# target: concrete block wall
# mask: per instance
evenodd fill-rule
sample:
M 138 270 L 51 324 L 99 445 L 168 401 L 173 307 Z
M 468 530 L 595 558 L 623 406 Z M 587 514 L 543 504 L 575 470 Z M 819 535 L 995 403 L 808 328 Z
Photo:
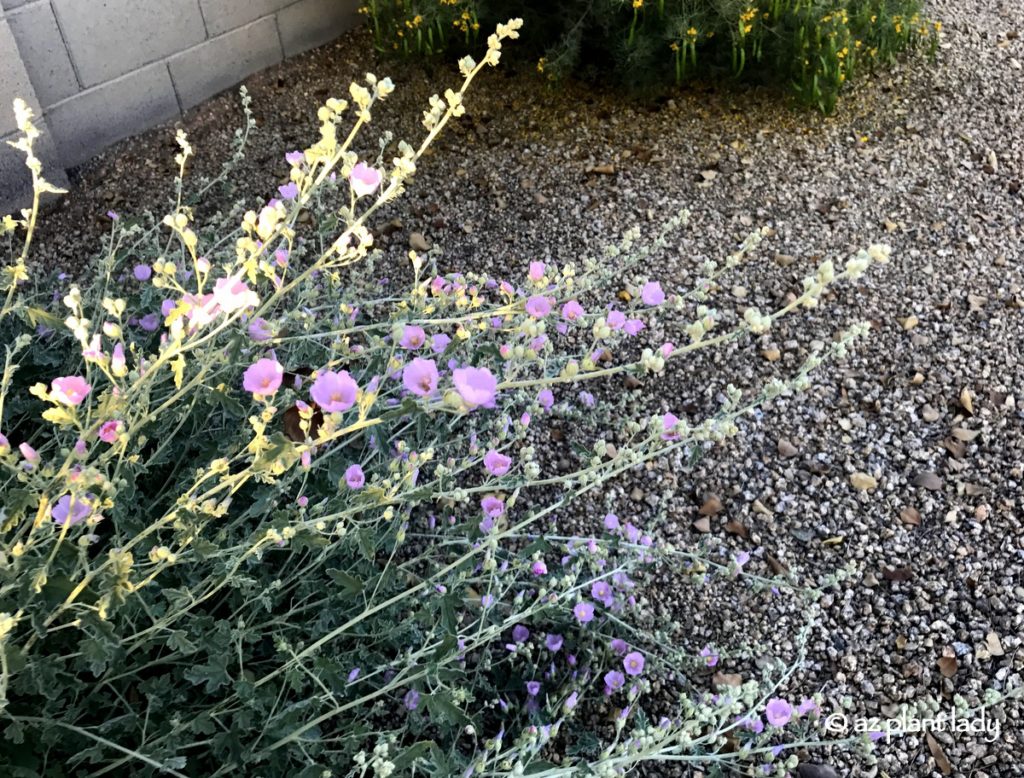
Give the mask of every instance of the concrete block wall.
M 211 96 L 237 84 L 252 73 L 331 40 L 357 23 L 359 0 L 0 0 L 0 142 L 16 137 L 11 101 L 19 95 L 34 108 L 44 135 L 40 147 L 48 178 L 58 183 L 65 180 L 64 170 L 81 164 L 112 143 L 176 117 Z M 0 145 L 0 214 L 24 204 L 28 178 L 18 153 L 4 143 Z

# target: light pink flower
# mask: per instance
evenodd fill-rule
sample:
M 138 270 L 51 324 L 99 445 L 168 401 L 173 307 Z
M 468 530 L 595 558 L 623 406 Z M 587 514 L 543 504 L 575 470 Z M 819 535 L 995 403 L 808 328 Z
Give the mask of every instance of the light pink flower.
M 122 427 L 122 422 L 119 420 L 109 420 L 101 425 L 98 435 L 99 439 L 108 444 L 112 444 L 116 441 Z
M 213 292 L 213 300 L 224 312 L 229 313 L 234 311 L 257 306 L 260 301 L 256 292 L 252 291 L 242 279 L 242 273 L 218 279 L 215 284 Z
M 658 281 L 649 281 L 642 286 L 641 298 L 644 303 L 649 306 L 655 306 L 660 305 L 665 302 L 665 295 Z
M 551 312 L 551 301 L 546 297 L 542 295 L 536 295 L 529 298 L 524 306 L 526 311 L 532 318 L 543 318 Z
M 438 383 L 438 371 L 434 360 L 415 358 L 403 368 L 403 386 L 410 392 L 419 396 L 429 396 L 435 391 Z
M 623 660 L 623 664 L 626 674 L 633 676 L 638 676 L 643 672 L 645 665 L 645 658 L 640 652 L 634 651 L 627 654 Z
M 7 454 L 10 450 L 10 446 L 8 438 L 0 432 L 0 456 Z
M 512 462 L 511 458 L 491 448 L 485 455 L 483 461 L 486 468 L 491 474 L 499 477 L 505 475 L 509 470 Z
M 259 316 L 251 321 L 247 329 L 251 339 L 256 342 L 262 342 L 272 338 L 272 333 L 269 322 Z
M 453 371 L 453 378 L 456 390 L 464 402 L 471 409 L 482 406 L 488 407 L 492 406 L 496 395 L 497 385 L 497 380 L 488 368 L 458 368 Z
M 365 474 L 359 464 L 353 464 L 348 467 L 345 472 L 345 480 L 348 487 L 354 490 L 361 489 L 365 483 Z
M 202 295 L 186 294 L 182 299 L 187 305 L 187 316 L 191 326 L 198 328 L 210 323 L 220 313 L 220 309 L 214 298 L 214 293 Z
M 664 440 L 676 440 L 680 437 L 675 431 L 676 426 L 678 425 L 680 420 L 673 414 L 671 412 L 664 414 L 662 421 L 663 432 L 660 437 Z
M 32 466 L 38 464 L 40 460 L 40 456 L 34 448 L 26 442 L 19 444 L 19 451 L 28 464 Z
M 92 512 L 92 507 L 89 501 L 84 497 L 75 497 L 69 494 L 64 494 L 51 508 L 51 516 L 57 525 L 62 526 L 66 523 L 72 526 L 79 523 L 88 517 Z
M 539 282 L 543 280 L 546 270 L 546 266 L 544 262 L 538 261 L 534 261 L 529 263 L 529 269 L 528 276 L 531 281 L 535 282 Z
M 123 376 L 127 370 L 123 345 L 119 342 L 113 348 L 111 359 L 111 371 L 116 376 Z
M 422 327 L 411 325 L 406 325 L 403 330 L 403 334 L 399 344 L 403 348 L 411 350 L 417 349 L 424 345 L 426 337 L 425 333 Z
M 490 495 L 482 499 L 481 503 L 481 507 L 487 517 L 493 519 L 497 518 L 504 514 L 505 510 L 505 504 L 501 499 L 492 495 Z
M 283 377 L 283 368 L 275 359 L 263 358 L 248 367 L 243 376 L 243 386 L 245 390 L 250 392 L 255 396 L 272 396 L 281 385 Z
M 67 376 L 54 379 L 51 383 L 51 396 L 60 403 L 71 406 L 78 406 L 91 391 L 91 387 L 81 376 Z
M 564 304 L 561 311 L 562 317 L 569 321 L 573 321 L 580 318 L 585 315 L 585 311 L 579 302 L 575 300 L 570 300 Z
M 770 725 L 774 727 L 781 727 L 788 723 L 792 716 L 792 707 L 786 700 L 779 698 L 773 698 L 768 701 L 765 711 L 765 715 Z
M 350 184 L 356 196 L 361 197 L 372 194 L 377 190 L 381 183 L 382 179 L 382 174 L 377 170 L 360 161 L 353 168 L 349 176 Z
M 344 412 L 353 406 L 357 397 L 358 387 L 355 381 L 347 371 L 332 372 L 328 371 L 318 376 L 310 390 L 311 398 L 326 412 Z

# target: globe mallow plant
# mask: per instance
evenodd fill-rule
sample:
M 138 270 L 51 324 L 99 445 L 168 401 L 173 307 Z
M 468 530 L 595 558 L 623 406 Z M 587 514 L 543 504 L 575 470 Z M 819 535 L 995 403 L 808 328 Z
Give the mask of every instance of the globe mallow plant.
M 416 147 L 383 134 L 376 155 L 355 152 L 357 139 L 394 86 L 371 75 L 319 108 L 320 135 L 310 147 L 286 153 L 291 179 L 264 202 L 200 218 L 185 193 L 191 146 L 180 132 L 175 206 L 165 217 L 111 215 L 111 231 L 87 281 L 31 276 L 28 259 L 41 195 L 51 190 L 31 149 L 37 133 L 24 103 L 15 109 L 37 196 L 31 208 L 2 222 L 11 261 L 2 274 L 0 420 L 0 672 L 1 764 L 5 775 L 521 775 L 619 775 L 641 762 L 667 760 L 726 768 L 754 764 L 767 776 L 792 771 L 798 748 L 817 744 L 820 699 L 787 698 L 784 684 L 794 665 L 782 663 L 738 687 L 713 688 L 708 676 L 734 658 L 720 647 L 689 644 L 652 619 L 646 586 L 652 575 L 669 568 L 696 587 L 713 578 L 754 588 L 756 597 L 804 596 L 792 580 L 769 580 L 744 571 L 750 557 L 664 541 L 658 525 L 619 510 L 588 518 L 583 532 L 566 532 L 561 520 L 615 479 L 660 458 L 687 458 L 739 432 L 739 420 L 773 398 L 808 387 L 810 372 L 866 330 L 858 324 L 811 357 L 796 375 L 746 395 L 733 387 L 710 418 L 602 414 L 594 392 L 634 375 L 656 383 L 670 361 L 769 329 L 780 316 L 818 303 L 826 289 L 889 257 L 883 245 L 858 253 L 840 269 L 825 261 L 784 308 L 731 319 L 712 305 L 721 277 L 739 271 L 765 236 L 757 231 L 723 262 L 706 262 L 696 287 L 684 291 L 645 274 L 688 217 L 680 212 L 646 242 L 633 229 L 602 255 L 563 265 L 532 261 L 526 274 L 505 278 L 435 269 L 439 258 L 411 252 L 400 279 L 381 279 L 370 220 L 408 187 L 425 151 L 450 120 L 463 113 L 466 89 L 485 65 L 498 65 L 504 40 L 517 38 L 516 19 L 491 34 L 483 61 L 461 60 L 462 86 L 432 98 L 422 120 L 427 134 Z M 554 472 L 536 434 L 557 417 L 580 421 L 568 472 Z M 656 328 L 670 339 L 644 340 Z

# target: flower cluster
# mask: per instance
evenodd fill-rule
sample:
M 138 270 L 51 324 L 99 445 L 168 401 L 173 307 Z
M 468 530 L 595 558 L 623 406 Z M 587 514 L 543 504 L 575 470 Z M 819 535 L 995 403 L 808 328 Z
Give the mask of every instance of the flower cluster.
M 463 86 L 431 101 L 418 146 L 382 139 L 378 158 L 359 157 L 352 144 L 394 86 L 371 75 L 319 108 L 320 136 L 308 148 L 285 152 L 290 180 L 265 197 L 201 221 L 183 196 L 192 146 L 179 134 L 177 194 L 172 212 L 159 221 L 111 214 L 111 238 L 84 281 L 28 276 L 26 258 L 38 208 L 3 222 L 5 233 L 21 233 L 25 246 L 5 272 L 0 389 L 0 568 L 0 700 L 23 759 L 69 763 L 86 753 L 97 771 L 161 770 L 173 775 L 318 774 L 344 764 L 383 775 L 408 771 L 471 775 L 542 770 L 547 751 L 593 727 L 602 705 L 617 711 L 598 745 L 562 755 L 563 768 L 610 774 L 684 746 L 696 761 L 725 736 L 744 742 L 728 760 L 736 764 L 797 738 L 812 717 L 776 693 L 753 682 L 740 693 L 708 696 L 687 674 L 728 656 L 701 645 L 678 644 L 646 628 L 645 591 L 658 570 L 685 570 L 694 580 L 716 575 L 770 589 L 744 569 L 750 555 L 719 560 L 663 541 L 656 523 L 602 510 L 587 534 L 560 536 L 558 522 L 612 480 L 661 458 L 682 455 L 738 434 L 739 421 L 773 398 L 809 385 L 809 371 L 843 352 L 864 328 L 856 327 L 810 358 L 798 374 L 746 395 L 731 388 L 721 410 L 704 420 L 605 408 L 598 386 L 646 372 L 656 382 L 670 360 L 762 331 L 776 318 L 817 304 L 826 289 L 889 257 L 881 245 L 856 256 L 840 271 L 824 263 L 804 281 L 804 292 L 773 313 L 747 313 L 728 328 L 710 304 L 719 280 L 749 259 L 765 235 L 756 232 L 722 263 L 706 262 L 693 289 L 682 289 L 646 273 L 688 219 L 683 211 L 647 242 L 632 229 L 601 258 L 559 265 L 538 260 L 509 278 L 457 271 L 427 274 L 418 255 L 396 289 L 353 264 L 373 258 L 372 216 L 408 186 L 430 143 L 463 109 L 463 92 L 520 29 L 515 20 L 498 26 L 481 61 L 463 60 Z M 558 418 L 573 419 L 579 438 L 564 473 L 553 473 L 536 437 Z M 679 697 L 680 711 L 652 728 L 655 686 Z M 34 138 L 30 114 L 21 113 L 26 149 Z M 0 768 L 15 765 L 0 747 Z

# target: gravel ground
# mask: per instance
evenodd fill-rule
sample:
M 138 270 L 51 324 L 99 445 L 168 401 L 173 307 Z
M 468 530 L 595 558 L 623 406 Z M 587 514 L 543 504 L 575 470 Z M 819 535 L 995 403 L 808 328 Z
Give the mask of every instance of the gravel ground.
M 724 256 L 755 226 L 774 230 L 745 277 L 726 285 L 717 304 L 722 308 L 777 307 L 822 258 L 840 259 L 874 241 L 893 245 L 893 262 L 837 289 L 822 309 L 793 316 L 760 341 L 740 343 L 673 367 L 649 407 L 695 418 L 712 407 L 727 381 L 748 389 L 770 375 L 793 373 L 815 340 L 827 341 L 846 324 L 868 319 L 873 333 L 844 363 L 821 370 L 810 393 L 776 403 L 762 419 L 746 421 L 743 434 L 691 468 L 664 461 L 580 507 L 581 517 L 609 508 L 645 521 L 668 517 L 662 531 L 687 545 L 709 537 L 753 555 L 749 570 L 767 575 L 777 562 L 816 577 L 852 564 L 856 572 L 824 598 L 793 693 L 823 691 L 830 703 L 851 697 L 854 715 L 888 715 L 893 705 L 930 694 L 946 698 L 1022 683 L 1024 616 L 1024 401 L 1022 251 L 1024 155 L 1024 101 L 1019 7 L 1010 0 L 941 0 L 931 10 L 945 24 L 945 42 L 935 67 L 898 68 L 849 94 L 831 119 L 792 110 L 759 89 L 721 92 L 699 86 L 650 107 L 571 86 L 554 90 L 512 67 L 486 73 L 470 97 L 468 116 L 436 146 L 411 191 L 394 212 L 402 227 L 382 243 L 397 257 L 415 230 L 443 250 L 442 266 L 518 273 L 533 259 L 565 261 L 593 252 L 635 223 L 649 231 L 682 205 L 692 210 L 691 225 L 651 271 L 668 288 L 685 288 L 703 258 Z M 121 143 L 77 172 L 74 190 L 49 217 L 35 253 L 43 262 L 73 270 L 105 227 L 106 210 L 164 209 L 173 173 L 173 133 L 165 127 Z M 358 34 L 249 79 L 260 127 L 240 176 L 250 197 L 269 192 L 287 172 L 280 154 L 315 138 L 315 106 L 368 67 L 368 41 Z M 793 600 L 711 589 L 713 608 L 668 574 L 651 607 L 679 625 L 680 639 L 695 649 L 722 634 L 741 635 L 767 654 L 791 655 L 804 612 Z M 842 754 L 823 754 L 842 775 L 873 776 L 1001 776 L 1024 775 L 1024 706 L 1006 704 L 997 741 L 936 733 L 934 749 L 916 735 L 881 745 L 879 766 L 868 770 L 845 763 Z M 374 72 L 393 75 L 400 89 L 375 120 L 415 139 L 425 97 L 455 79 L 447 65 L 433 71 L 373 61 Z M 183 122 L 199 152 L 197 169 L 216 170 L 239 118 L 236 98 L 226 94 L 196 109 Z M 722 510 L 697 523 L 709 494 L 719 498 Z

